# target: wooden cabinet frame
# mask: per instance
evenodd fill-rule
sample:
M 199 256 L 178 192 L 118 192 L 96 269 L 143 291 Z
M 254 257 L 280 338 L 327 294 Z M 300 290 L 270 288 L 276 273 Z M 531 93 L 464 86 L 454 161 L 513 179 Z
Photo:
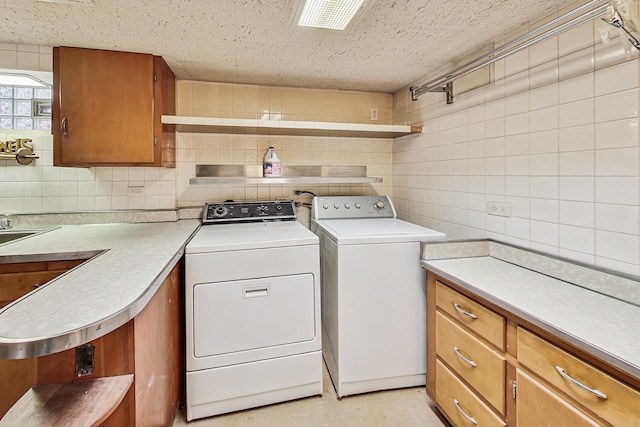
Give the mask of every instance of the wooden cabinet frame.
M 162 57 L 146 54 L 64 47 L 56 47 L 53 51 L 53 90 L 52 129 L 54 140 L 54 166 L 154 166 L 175 167 L 175 125 L 161 123 L 162 115 L 175 114 L 175 76 Z
M 544 330 L 520 318 L 514 314 L 476 295 L 464 288 L 431 272 L 427 271 L 427 285 L 426 289 L 427 301 L 427 375 L 426 390 L 431 399 L 436 401 L 436 291 L 436 281 L 446 284 L 450 288 L 479 303 L 506 318 L 505 355 L 507 361 L 505 385 L 506 419 L 507 426 L 516 426 L 516 401 L 513 397 L 513 384 L 517 382 L 517 370 L 525 372 L 533 377 L 537 376 L 532 371 L 518 362 L 517 343 L 517 327 L 522 327 L 589 364 L 640 391 L 640 379 L 626 373 L 598 358 Z M 568 396 L 542 380 L 539 380 L 563 400 L 603 426 L 610 425 L 595 412 L 586 408 Z

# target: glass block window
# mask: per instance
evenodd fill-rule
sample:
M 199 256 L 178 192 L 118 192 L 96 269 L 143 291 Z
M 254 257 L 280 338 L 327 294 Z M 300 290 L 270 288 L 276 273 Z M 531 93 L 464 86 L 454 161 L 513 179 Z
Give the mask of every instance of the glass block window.
M 49 86 L 45 88 L 35 87 L 11 86 L 0 86 L 0 129 L 41 130 L 51 130 L 51 110 L 52 90 Z

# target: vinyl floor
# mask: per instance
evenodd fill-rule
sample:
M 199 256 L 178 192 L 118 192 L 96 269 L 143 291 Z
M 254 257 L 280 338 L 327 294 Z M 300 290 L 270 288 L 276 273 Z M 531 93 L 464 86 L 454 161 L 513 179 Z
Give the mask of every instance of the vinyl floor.
M 432 409 L 433 403 L 426 394 L 424 387 L 418 387 L 376 392 L 344 397 L 338 400 L 326 368 L 324 366 L 323 385 L 323 395 L 296 400 L 192 421 L 187 423 L 184 411 L 179 411 L 172 426 L 177 427 L 189 426 L 198 427 L 272 427 L 286 427 L 290 426 L 311 427 L 327 426 L 346 427 L 372 426 L 377 427 L 444 427 L 445 425 Z

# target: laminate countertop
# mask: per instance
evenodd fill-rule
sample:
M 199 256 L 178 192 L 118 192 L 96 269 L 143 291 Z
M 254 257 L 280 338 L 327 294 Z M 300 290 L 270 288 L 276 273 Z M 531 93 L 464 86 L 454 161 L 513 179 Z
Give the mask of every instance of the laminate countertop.
M 84 263 L 40 287 L 18 300 L 0 309 L 0 358 L 18 359 L 45 355 L 75 347 L 104 335 L 118 328 L 140 313 L 184 253 L 184 247 L 200 225 L 199 220 L 182 220 L 173 222 L 64 225 L 27 238 L 0 245 L 0 263 L 47 261 L 89 258 Z
M 592 275 L 587 267 L 519 250 L 520 254 L 501 256 L 510 251 L 506 245 L 490 242 L 495 247 L 486 254 L 476 253 L 472 256 L 444 259 L 425 259 L 421 261 L 423 268 L 446 279 L 597 357 L 605 361 L 636 378 L 640 378 L 640 333 L 637 325 L 640 318 L 640 307 L 636 301 L 640 292 L 640 284 L 631 277 L 611 275 L 601 271 L 593 271 Z M 590 283 L 594 289 L 571 282 L 572 277 L 576 283 Z M 554 271 L 561 272 L 562 279 L 552 276 Z M 518 264 L 518 258 L 525 261 L 523 266 Z

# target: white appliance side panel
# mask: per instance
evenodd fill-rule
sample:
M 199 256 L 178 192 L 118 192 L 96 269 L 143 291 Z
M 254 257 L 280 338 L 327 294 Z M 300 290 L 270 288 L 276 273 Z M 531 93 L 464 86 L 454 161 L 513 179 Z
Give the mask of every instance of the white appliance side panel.
M 338 252 L 336 244 L 322 233 L 321 280 L 321 295 L 323 340 L 322 347 L 323 355 L 328 369 L 334 384 L 340 384 L 339 377 L 340 373 L 338 367 L 340 356 L 340 346 L 338 284 Z
M 420 243 L 414 242 L 386 244 L 338 246 L 338 279 L 339 305 L 338 312 L 339 340 L 339 359 L 340 381 L 343 383 L 426 374 L 426 309 L 425 272 L 420 266 Z
M 186 373 L 186 398 L 187 420 L 211 416 L 304 397 L 322 394 L 322 356 L 320 351 L 250 363 Z
M 305 274 L 202 284 L 196 285 L 193 292 L 194 317 L 194 353 L 197 358 L 313 340 L 315 336 L 315 309 L 314 278 L 313 274 Z

